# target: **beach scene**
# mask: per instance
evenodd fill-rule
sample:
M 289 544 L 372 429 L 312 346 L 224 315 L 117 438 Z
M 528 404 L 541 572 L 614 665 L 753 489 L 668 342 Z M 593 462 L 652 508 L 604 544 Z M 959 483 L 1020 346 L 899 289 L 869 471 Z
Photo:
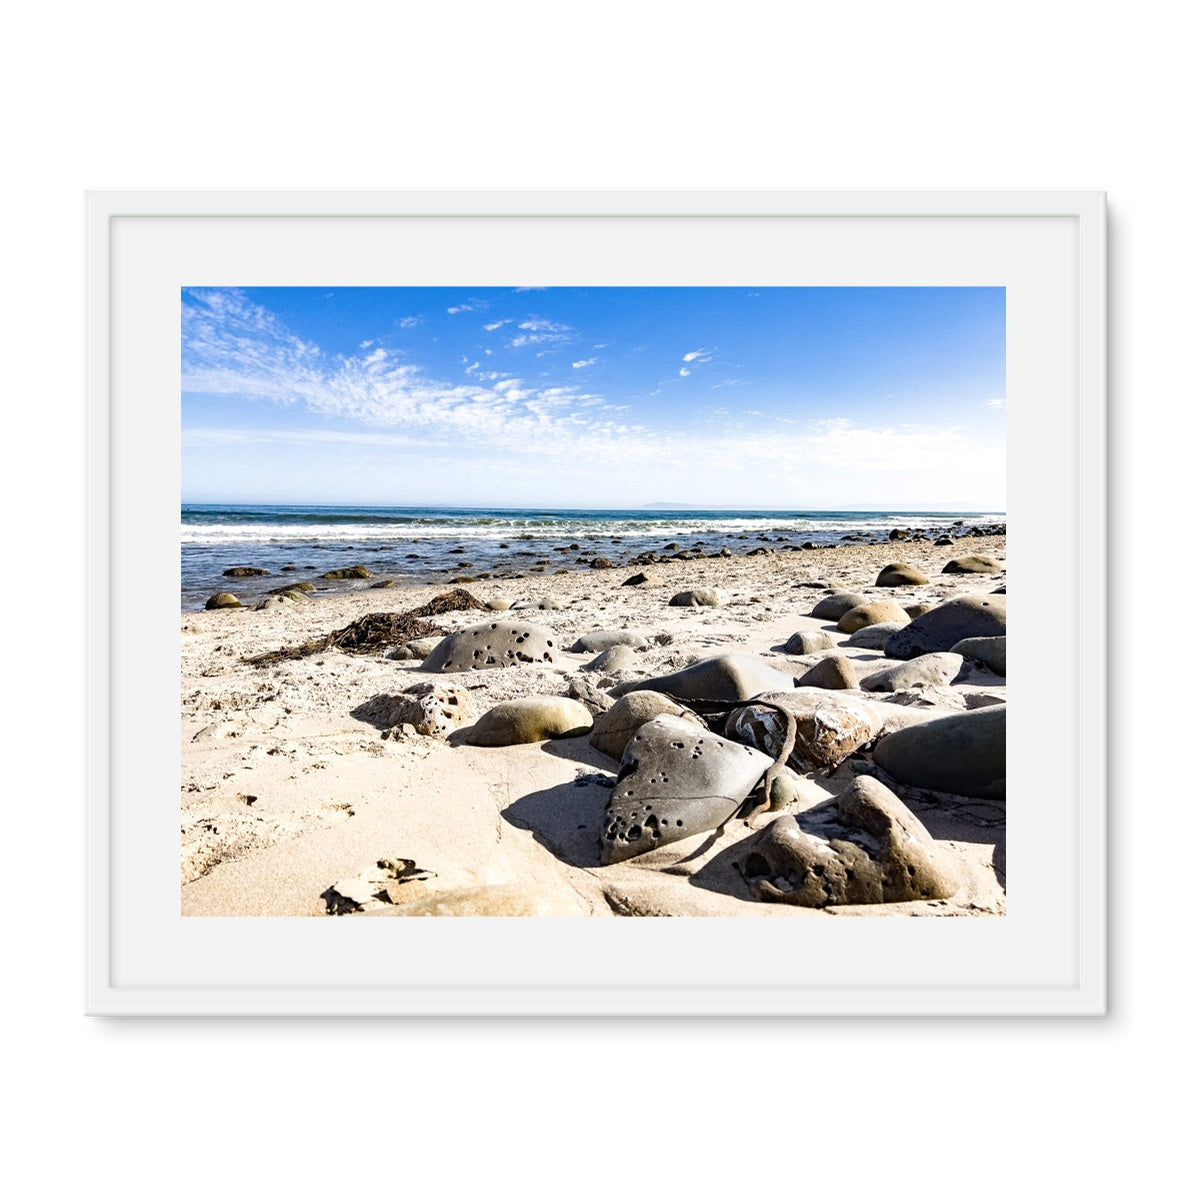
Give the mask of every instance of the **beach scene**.
M 1003 288 L 195 287 L 181 292 L 181 912 L 187 916 L 749 917 L 1004 916 L 1006 909 L 1006 722 L 1005 293 Z

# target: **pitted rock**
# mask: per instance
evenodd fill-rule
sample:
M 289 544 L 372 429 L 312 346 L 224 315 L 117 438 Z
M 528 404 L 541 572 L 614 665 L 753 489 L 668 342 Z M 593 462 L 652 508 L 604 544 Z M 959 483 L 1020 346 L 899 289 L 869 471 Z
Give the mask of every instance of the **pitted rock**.
M 653 691 L 633 691 L 617 700 L 608 710 L 596 716 L 589 741 L 592 746 L 619 762 L 629 741 L 642 725 L 657 716 L 669 715 L 688 721 L 701 730 L 707 728 L 698 716 L 661 693 Z
M 426 658 L 419 669 L 432 672 L 459 672 L 516 666 L 529 663 L 552 664 L 558 662 L 558 649 L 555 636 L 543 627 L 516 622 L 494 621 L 472 626 L 446 636 Z

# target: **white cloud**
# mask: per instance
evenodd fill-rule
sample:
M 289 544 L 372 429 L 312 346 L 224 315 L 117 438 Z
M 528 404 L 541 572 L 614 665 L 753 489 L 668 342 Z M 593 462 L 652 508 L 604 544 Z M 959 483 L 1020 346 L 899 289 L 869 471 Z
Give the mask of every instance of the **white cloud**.
M 597 362 L 597 358 L 592 358 L 576 361 L 571 364 L 573 368 L 578 369 L 584 368 L 593 365 Z
M 374 340 L 365 340 L 359 344 L 359 349 L 363 350 L 367 349 L 374 344 Z
M 446 310 L 449 315 L 479 311 L 487 308 L 489 306 L 484 301 L 472 299 L 462 304 L 450 307 Z
M 696 361 L 707 362 L 711 360 L 711 353 L 706 350 L 697 350 L 686 353 L 683 357 L 683 362 L 688 363 Z
M 484 325 L 483 327 L 486 331 L 491 332 L 500 328 L 504 325 L 510 323 L 511 319 L 503 319 Z
M 686 367 L 679 368 L 679 376 L 686 377 L 690 375 L 691 371 Z
M 403 329 L 409 329 L 414 328 L 422 324 L 422 318 L 419 316 L 407 316 L 398 319 L 394 324 Z

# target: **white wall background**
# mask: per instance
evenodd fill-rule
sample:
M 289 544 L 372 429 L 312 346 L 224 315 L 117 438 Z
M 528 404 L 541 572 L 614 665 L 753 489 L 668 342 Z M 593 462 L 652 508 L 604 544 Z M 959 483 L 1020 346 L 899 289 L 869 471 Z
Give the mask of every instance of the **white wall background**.
M 1192 184 L 1196 90 L 1190 39 L 1174 6 L 1152 0 L 1118 10 L 1066 3 L 674 3 L 258 3 L 218 0 L 188 7 L 120 1 L 19 7 L 5 16 L 2 330 L 3 334 L 6 786 L 0 830 L 8 879 L 5 1176 L 26 1178 L 14 1195 L 105 1187 L 120 1196 L 462 1194 L 511 1186 L 524 1194 L 753 1189 L 785 1194 L 1049 1194 L 1107 1186 L 1156 1195 L 1184 1159 L 1195 1062 L 1192 989 L 1195 788 L 1193 713 L 1171 694 L 1191 629 L 1166 631 L 1190 612 L 1195 546 L 1166 539 L 1192 527 L 1197 241 Z M 82 1015 L 83 199 L 84 189 L 1107 189 L 1110 206 L 1111 667 L 1111 1016 L 1104 1020 L 688 1023 L 105 1021 Z M 1069 633 L 1070 619 L 1046 596 L 1026 598 Z

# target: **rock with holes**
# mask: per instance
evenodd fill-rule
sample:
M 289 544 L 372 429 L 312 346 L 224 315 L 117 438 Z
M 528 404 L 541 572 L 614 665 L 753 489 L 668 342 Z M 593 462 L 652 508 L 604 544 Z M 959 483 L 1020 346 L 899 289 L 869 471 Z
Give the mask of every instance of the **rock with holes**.
M 883 652 L 890 658 L 908 660 L 923 654 L 950 650 L 957 642 L 969 637 L 1002 636 L 1006 634 L 1006 597 L 992 594 L 970 594 L 949 599 L 916 619 L 887 639 Z
M 418 733 L 432 737 L 444 737 L 470 720 L 473 709 L 470 695 L 464 689 L 426 682 L 411 686 L 399 695 L 381 693 L 352 711 L 352 715 L 366 721 L 385 731 L 406 725 L 412 726 Z
M 555 637 L 549 630 L 535 625 L 515 622 L 493 621 L 472 626 L 446 636 L 426 658 L 419 669 L 434 672 L 461 672 L 533 664 L 551 664 L 558 661 L 558 649 Z
M 938 718 L 902 729 L 881 738 L 874 752 L 874 762 L 899 783 L 915 787 L 986 799 L 1003 799 L 1005 795 L 1006 767 L 1006 704 L 993 705 Z
M 952 651 L 979 662 L 998 675 L 1006 676 L 1006 636 L 976 637 L 963 639 L 952 647 Z
M 908 624 L 907 619 L 903 621 L 888 621 L 864 627 L 852 635 L 844 644 L 846 648 L 871 649 L 882 649 L 888 638 L 895 632 Z
M 819 908 L 835 905 L 883 904 L 946 898 L 957 893 L 964 881 L 951 857 L 939 847 L 913 813 L 886 787 L 870 777 L 861 777 L 835 798 L 797 815 L 784 815 L 744 842 L 734 863 L 756 900 Z
M 831 634 L 822 630 L 800 631 L 791 636 L 783 648 L 785 653 L 793 655 L 809 655 L 828 649 L 832 649 L 836 644 L 835 640 Z
M 725 654 L 701 660 L 677 672 L 649 679 L 632 681 L 613 689 L 612 694 L 623 695 L 635 690 L 650 690 L 664 693 L 686 700 L 700 700 L 733 701 L 746 700 L 765 691 L 775 691 L 793 687 L 793 676 L 780 672 L 754 656 L 741 654 Z
M 755 749 L 720 737 L 679 717 L 661 714 L 642 725 L 630 739 L 605 813 L 601 834 L 601 862 L 606 865 L 619 862 L 700 833 L 715 829 L 733 816 L 773 763 Z
M 713 606 L 718 607 L 725 606 L 730 601 L 727 593 L 718 587 L 699 587 L 674 594 L 669 601 L 669 606 L 688 607 Z
M 810 615 L 815 618 L 836 622 L 848 611 L 860 605 L 870 603 L 870 597 L 855 593 L 837 593 L 833 595 L 825 597 L 815 605 Z
M 657 716 L 669 715 L 691 722 L 699 731 L 707 728 L 694 713 L 662 694 L 654 691 L 635 691 L 616 700 L 608 710 L 596 716 L 589 740 L 592 746 L 619 762 L 629 741 L 642 725 Z
M 923 585 L 929 583 L 929 579 L 921 572 L 909 564 L 902 562 L 893 562 L 882 568 L 876 580 L 875 587 L 900 587 L 908 585 Z
M 569 648 L 570 653 L 588 653 L 595 654 L 619 645 L 623 645 L 638 649 L 644 649 L 648 643 L 646 637 L 629 629 L 598 631 L 580 636 Z
M 488 710 L 467 733 L 465 740 L 472 745 L 494 747 L 533 743 L 556 738 L 582 736 L 591 730 L 593 722 L 592 713 L 579 701 L 566 697 L 535 696 L 505 701 Z
M 958 653 L 941 652 L 928 654 L 885 668 L 865 676 L 861 682 L 861 687 L 864 691 L 899 692 L 921 685 L 941 686 L 953 682 L 963 667 L 964 657 Z
M 835 692 L 812 688 L 762 695 L 758 702 L 734 710 L 726 720 L 725 736 L 761 750 L 774 759 L 781 755 L 788 729 L 787 712 L 794 719 L 796 727 L 795 745 L 786 763 L 801 773 L 818 768 L 833 768 L 873 739 L 881 727 L 881 717 L 870 703 Z
M 834 654 L 821 660 L 796 680 L 796 688 L 810 687 L 834 690 L 858 689 L 858 678 L 852 664 L 844 655 Z
M 980 555 L 969 555 L 950 560 L 943 568 L 943 573 L 962 574 L 997 574 L 1004 571 L 1003 564 L 991 557 Z
M 908 619 L 904 609 L 890 600 L 879 600 L 856 606 L 848 610 L 838 619 L 837 627 L 840 632 L 852 634 L 864 628 L 883 622 L 897 622 L 906 623 Z

